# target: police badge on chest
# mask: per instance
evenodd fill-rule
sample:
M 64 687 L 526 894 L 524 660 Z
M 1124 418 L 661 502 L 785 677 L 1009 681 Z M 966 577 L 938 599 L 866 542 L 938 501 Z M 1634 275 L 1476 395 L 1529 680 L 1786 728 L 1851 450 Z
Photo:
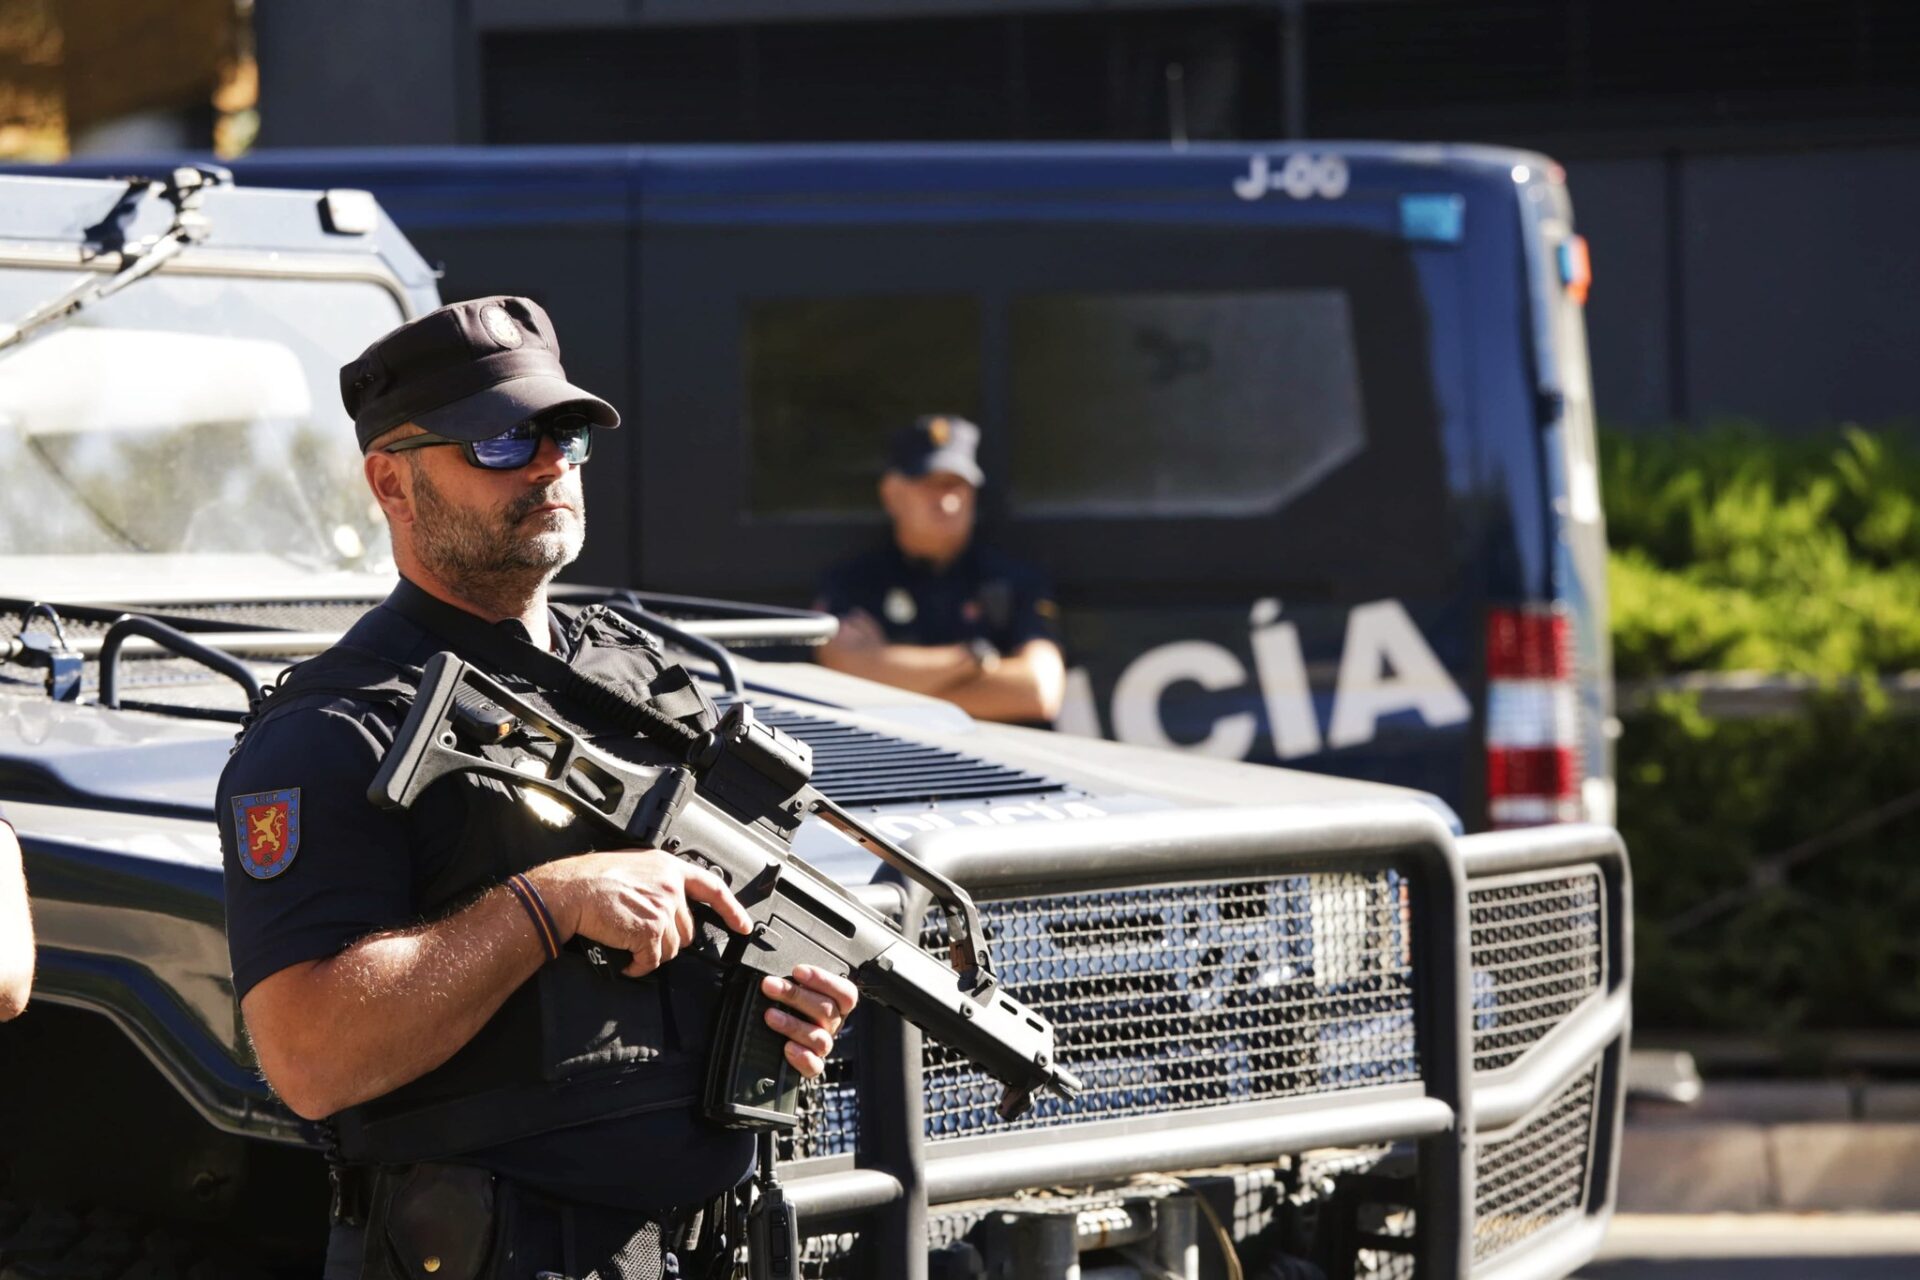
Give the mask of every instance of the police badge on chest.
M 917 616 L 917 605 L 911 593 L 900 587 L 893 587 L 886 595 L 883 602 L 882 611 L 887 621 L 896 626 L 906 626 L 912 623 Z

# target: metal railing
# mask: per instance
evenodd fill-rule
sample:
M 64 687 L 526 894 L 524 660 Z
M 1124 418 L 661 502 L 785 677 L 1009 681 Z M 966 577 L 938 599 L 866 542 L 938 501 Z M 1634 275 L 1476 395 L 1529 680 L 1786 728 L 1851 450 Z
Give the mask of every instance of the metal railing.
M 799 1150 L 832 1151 L 790 1164 L 787 1177 L 808 1235 L 859 1240 L 865 1266 L 878 1276 L 924 1277 L 930 1211 L 1044 1186 L 1095 1184 L 1145 1174 L 1271 1161 L 1310 1149 L 1410 1143 L 1418 1166 L 1409 1260 L 1426 1276 L 1565 1274 L 1591 1253 L 1611 1207 L 1627 1008 L 1627 876 L 1617 836 L 1601 828 L 1550 828 L 1457 839 L 1422 805 L 1388 804 L 1171 813 L 930 833 L 912 847 L 976 896 L 1008 986 L 1056 1021 L 1061 1055 L 1091 1086 L 1079 1106 L 1048 1105 L 1011 1127 L 991 1120 L 988 1084 L 894 1017 L 865 1018 L 844 1097 L 825 1097 Z M 927 918 L 923 898 L 879 884 L 866 897 L 904 921 Z
M 1564 825 L 1466 837 L 1457 842 L 1467 877 L 1473 971 L 1468 981 L 1477 993 L 1472 1125 L 1475 1156 L 1474 1276 L 1513 1280 L 1564 1276 L 1592 1257 L 1611 1217 L 1615 1194 L 1630 1019 L 1631 885 L 1625 851 L 1615 831 L 1597 827 Z M 1522 902 L 1534 909 L 1532 916 L 1514 910 Z
M 1168 941 L 1190 956 L 1238 938 L 1276 975 L 1235 1052 L 1266 1056 L 1294 1086 L 1235 1091 L 1176 1045 L 1156 1053 L 1137 1086 L 1185 1097 L 1185 1108 L 1150 1107 L 1115 1084 L 1091 1117 L 1062 1111 L 1057 1125 L 1044 1113 L 1022 1129 L 973 1124 L 965 1089 L 942 1092 L 942 1075 L 961 1076 L 933 1057 L 935 1141 L 928 1141 L 928 1056 L 917 1030 L 892 1017 L 866 1020 L 858 1078 L 860 1120 L 852 1154 L 797 1162 L 787 1176 L 805 1223 L 833 1225 L 855 1215 L 875 1275 L 924 1278 L 928 1208 L 1054 1184 L 1084 1184 L 1154 1172 L 1263 1161 L 1313 1147 L 1406 1141 L 1416 1144 L 1424 1211 L 1419 1255 L 1428 1275 L 1465 1274 L 1470 1154 L 1457 1119 L 1467 1110 L 1465 890 L 1453 837 L 1425 805 L 1389 803 L 1356 806 L 1210 810 L 930 833 L 913 839 L 913 851 L 970 890 L 989 919 L 1034 924 L 1021 943 L 995 949 L 1031 971 L 1009 984 L 1061 1025 L 1063 1060 L 1096 1067 L 1120 1008 L 1143 989 L 1167 986 L 1166 956 L 1159 977 L 1095 972 L 1129 964 L 1092 944 L 1103 920 L 1116 937 L 1154 928 L 1143 918 L 1159 912 Z M 1247 998 L 1260 982 L 1228 968 L 1216 982 L 1145 1011 L 1166 1029 L 1206 1033 L 1207 1001 Z M 1313 928 L 1316 914 L 1333 932 L 1311 963 L 1295 939 L 1297 973 L 1282 976 L 1287 929 Z M 1317 1027 L 1347 1027 L 1310 1046 L 1285 1041 L 1286 1012 L 1318 1008 Z M 1060 1016 L 1085 990 L 1108 997 L 1108 1017 Z M 929 903 L 909 893 L 898 918 L 921 921 Z M 1391 989 L 1398 982 L 1409 990 L 1403 1005 Z M 1214 1049 L 1232 1039 L 1215 1026 Z M 1051 917 L 1031 904 L 1055 902 Z

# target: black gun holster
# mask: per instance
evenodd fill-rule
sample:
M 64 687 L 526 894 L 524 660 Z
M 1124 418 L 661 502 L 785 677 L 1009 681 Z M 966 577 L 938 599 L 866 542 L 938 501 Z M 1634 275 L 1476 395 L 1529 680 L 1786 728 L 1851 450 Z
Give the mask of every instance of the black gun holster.
M 638 1213 L 560 1204 L 473 1166 L 427 1162 L 404 1166 L 334 1166 L 336 1219 L 325 1280 L 536 1280 L 705 1280 L 730 1274 L 721 1256 L 725 1238 L 739 1233 L 728 1226 L 730 1195 L 712 1205 L 650 1217 Z
M 503 1268 L 512 1249 L 511 1196 L 503 1196 L 496 1176 L 477 1167 L 440 1163 L 424 1163 L 400 1166 L 335 1166 L 331 1171 L 334 1189 L 334 1239 L 330 1241 L 328 1280 L 351 1275 L 361 1280 L 494 1280 L 509 1273 Z M 358 1270 L 349 1270 L 351 1245 L 353 1236 L 359 1236 Z

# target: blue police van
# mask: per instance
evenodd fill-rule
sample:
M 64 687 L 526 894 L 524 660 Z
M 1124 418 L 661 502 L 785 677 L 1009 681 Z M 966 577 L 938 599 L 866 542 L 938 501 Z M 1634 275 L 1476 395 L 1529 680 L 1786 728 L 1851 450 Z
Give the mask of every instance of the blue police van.
M 1539 155 L 1484 147 L 1288 143 L 1271 145 L 437 149 L 260 154 L 237 167 L 243 184 L 372 190 L 409 238 L 444 269 L 443 297 L 524 292 L 554 313 L 570 373 L 620 405 L 628 420 L 587 471 L 594 532 L 574 576 L 664 590 L 804 605 L 823 567 L 886 536 L 872 488 L 886 432 L 924 411 L 962 413 L 984 426 L 983 537 L 1039 562 L 1055 580 L 1072 677 L 1061 729 L 1229 758 L 1284 764 L 1417 787 L 1445 798 L 1469 829 L 1613 816 L 1604 547 L 1582 309 L 1591 274 L 1559 166 Z

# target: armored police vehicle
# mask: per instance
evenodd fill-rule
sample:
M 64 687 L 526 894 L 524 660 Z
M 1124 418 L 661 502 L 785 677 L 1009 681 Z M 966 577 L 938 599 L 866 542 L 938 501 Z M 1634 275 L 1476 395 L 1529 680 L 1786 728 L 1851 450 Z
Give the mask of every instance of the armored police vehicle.
M 575 364 L 631 413 L 630 475 L 601 474 L 603 522 L 616 496 L 635 499 L 589 550 L 596 579 L 807 605 L 824 567 L 885 538 L 873 488 L 888 431 L 927 411 L 963 413 L 984 427 L 982 515 L 989 539 L 1042 565 L 1056 582 L 1071 679 L 1062 728 L 1123 741 L 1392 782 L 1441 795 L 1471 830 L 1577 819 L 1612 822 L 1611 723 L 1602 531 L 1582 306 L 1591 276 L 1560 168 L 1542 156 L 1499 148 L 1318 143 L 1279 145 L 431 149 L 268 154 L 248 159 L 242 175 L 271 186 L 370 187 L 422 252 L 445 263 L 449 296 L 527 292 L 556 314 Z M 731 477 L 711 491 L 680 484 L 687 469 Z
M 1468 836 L 1433 797 L 1386 786 L 975 722 L 952 707 L 801 664 L 755 661 L 754 645 L 818 642 L 833 620 L 802 612 L 574 585 L 567 593 L 666 616 L 670 640 L 714 691 L 809 744 L 820 790 L 966 889 L 978 905 L 1002 983 L 1053 1023 L 1059 1063 L 1082 1087 L 1009 1122 L 996 1114 L 996 1082 L 882 1009 L 862 1009 L 784 1148 L 783 1178 L 800 1211 L 805 1275 L 823 1277 L 1561 1276 L 1591 1257 L 1612 1210 L 1629 1010 L 1628 867 L 1613 831 L 1584 824 Z M 394 581 L 337 394 L 337 366 L 398 320 L 437 305 L 434 275 L 364 192 L 244 189 L 191 169 L 131 181 L 0 178 L 0 808 L 21 834 L 41 949 L 34 1006 L 0 1031 L 0 1271 L 13 1276 L 123 1278 L 314 1275 L 326 1232 L 325 1134 L 276 1102 L 253 1063 L 227 971 L 213 787 L 248 701 L 288 663 L 325 646 Z M 947 922 L 916 891 L 810 820 L 794 849 L 940 955 Z M 732 502 L 736 475 L 653 453 L 640 470 L 677 469 L 681 488 Z M 648 486 L 637 519 L 705 564 L 707 522 L 657 518 Z

